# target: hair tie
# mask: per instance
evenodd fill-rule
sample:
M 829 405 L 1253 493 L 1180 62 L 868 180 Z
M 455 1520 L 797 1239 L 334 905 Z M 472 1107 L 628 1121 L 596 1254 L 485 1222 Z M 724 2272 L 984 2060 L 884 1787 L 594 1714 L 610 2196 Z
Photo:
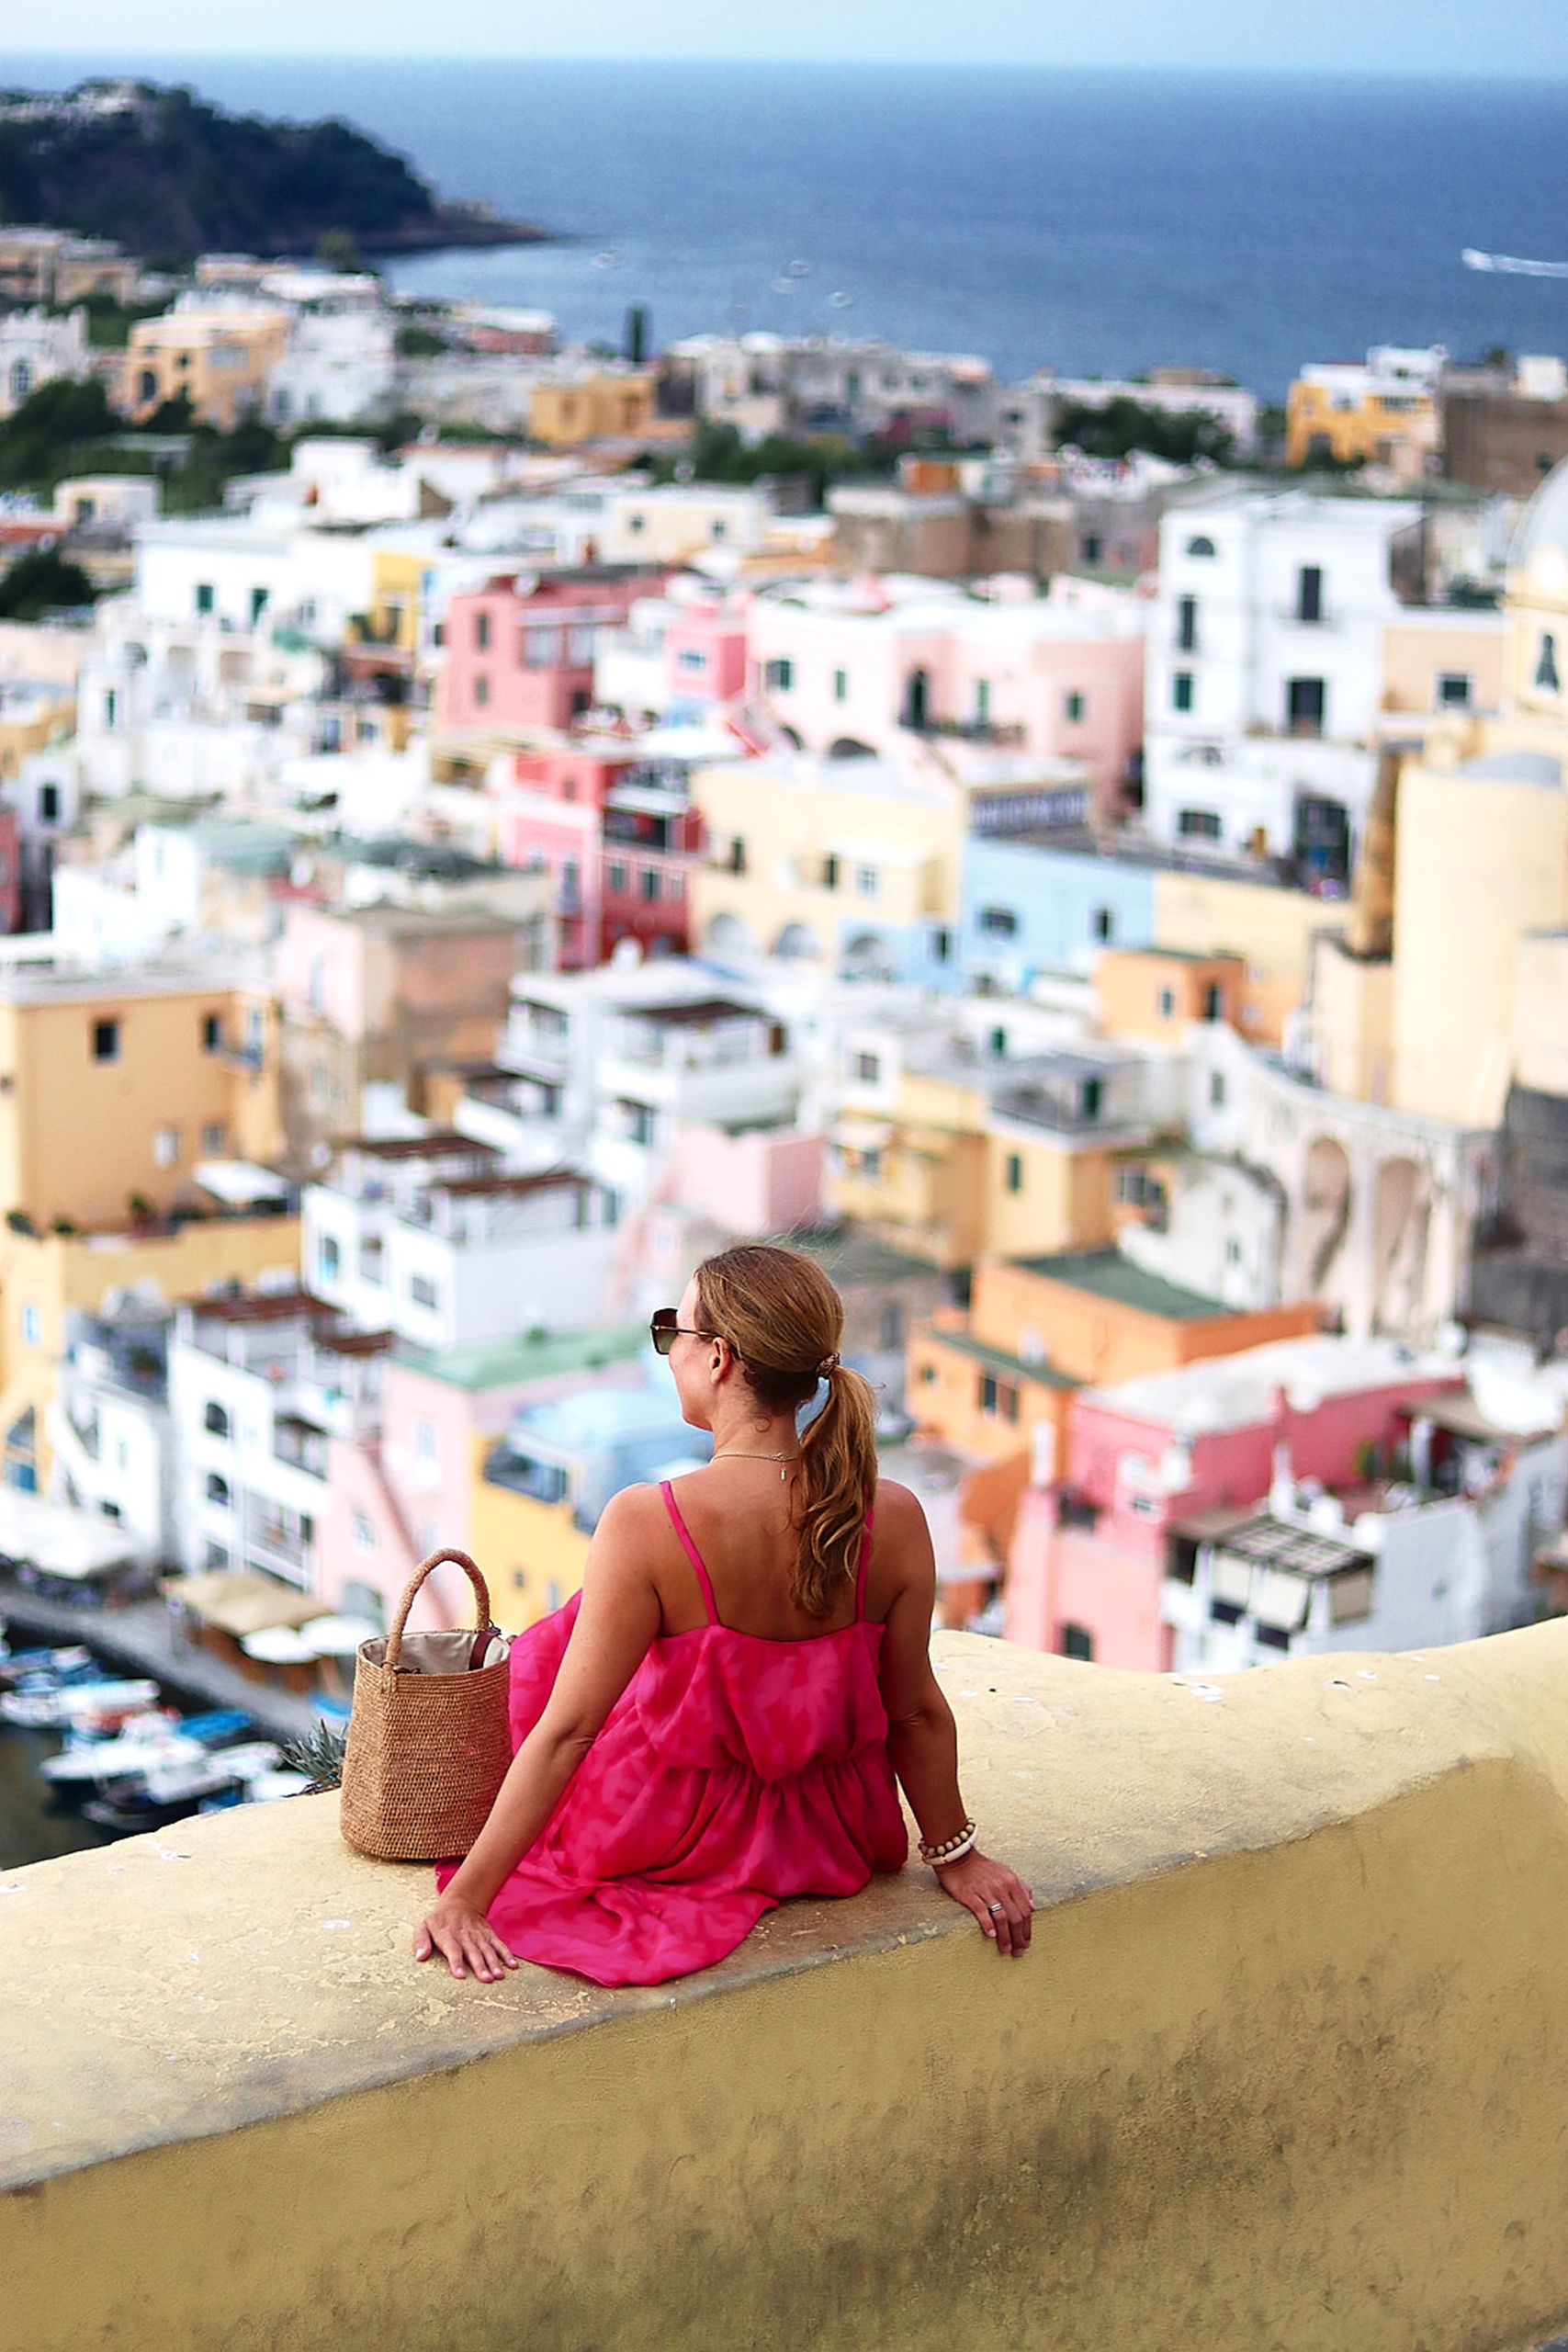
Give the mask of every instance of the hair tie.
M 832 1352 L 822 1359 L 818 1367 L 818 1377 L 826 1379 L 836 1370 L 840 1368 L 840 1359 L 839 1352 Z

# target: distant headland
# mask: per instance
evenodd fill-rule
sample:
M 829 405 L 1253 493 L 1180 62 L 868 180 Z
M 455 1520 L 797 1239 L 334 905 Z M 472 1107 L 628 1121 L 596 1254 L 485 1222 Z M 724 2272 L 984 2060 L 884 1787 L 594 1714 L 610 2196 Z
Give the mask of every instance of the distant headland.
M 186 88 L 136 80 L 94 79 L 62 94 L 0 90 L 0 221 L 51 226 L 114 241 L 140 255 L 183 262 L 209 250 L 242 251 L 268 258 L 310 254 L 328 234 L 346 235 L 365 255 L 547 242 L 550 232 L 535 223 L 501 219 L 486 205 L 445 199 L 399 155 L 341 119 L 299 123 L 228 113 Z

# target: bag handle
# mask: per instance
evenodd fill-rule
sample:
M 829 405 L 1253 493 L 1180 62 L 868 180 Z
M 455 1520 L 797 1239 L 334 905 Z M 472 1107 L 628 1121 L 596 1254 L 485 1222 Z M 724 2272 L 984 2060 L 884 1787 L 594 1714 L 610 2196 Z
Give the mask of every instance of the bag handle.
M 385 1665 L 394 1671 L 399 1670 L 402 1638 L 409 1611 L 423 1584 L 434 1568 L 445 1562 L 453 1562 L 464 1570 L 475 1590 L 478 1602 L 478 1628 L 468 1670 L 479 1670 L 485 1646 L 499 1630 L 492 1622 L 487 1585 L 480 1570 L 469 1555 L 454 1548 L 444 1548 L 430 1554 L 412 1577 L 403 1592 L 386 1643 Z

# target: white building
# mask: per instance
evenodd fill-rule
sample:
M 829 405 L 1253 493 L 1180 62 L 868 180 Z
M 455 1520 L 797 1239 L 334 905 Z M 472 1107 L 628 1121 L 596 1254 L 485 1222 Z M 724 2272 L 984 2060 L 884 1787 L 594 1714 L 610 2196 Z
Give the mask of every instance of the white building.
M 66 1347 L 47 1415 L 51 1466 L 51 1499 L 97 1512 L 124 1529 L 148 1564 L 173 1559 L 177 1555 L 175 1453 L 167 1389 L 167 1351 L 171 1316 L 168 1306 L 128 1294 L 107 1303 L 97 1313 L 73 1309 L 67 1317 Z
M 86 334 L 85 313 L 80 307 L 60 317 L 40 307 L 0 314 L 0 421 L 11 415 L 41 384 L 60 379 L 85 379 L 93 373 Z
M 178 1472 L 178 1534 L 181 1561 L 188 1570 L 233 1567 L 266 1571 L 310 1591 L 315 1588 L 318 1531 L 328 1501 L 328 1443 L 333 1435 L 363 1441 L 378 1430 L 381 1370 L 388 1334 L 354 1332 L 337 1325 L 318 1301 L 292 1286 L 203 1298 L 179 1307 L 169 1357 L 169 1393 Z
M 1177 1673 L 1234 1670 L 1288 1656 L 1430 1651 L 1440 1679 L 1442 1647 L 1530 1623 L 1541 1614 L 1541 1589 L 1532 1573 L 1544 1549 L 1561 1532 L 1568 1490 L 1568 1449 L 1559 1393 L 1545 1385 L 1501 1376 L 1482 1359 L 1471 1370 L 1470 1386 L 1420 1397 L 1410 1406 L 1408 1458 L 1395 1474 L 1343 1497 L 1295 1480 L 1282 1449 L 1268 1500 L 1252 1510 L 1215 1510 L 1170 1546 L 1160 1612 L 1174 1633 L 1172 1665 Z
M 339 1148 L 330 1179 L 308 1187 L 303 1197 L 303 1261 L 313 1292 L 365 1328 L 386 1328 L 414 1346 L 434 1349 L 480 1345 L 534 1329 L 560 1330 L 593 1324 L 603 1314 L 615 1240 L 604 1188 L 571 1170 L 551 1170 L 527 1174 L 508 1170 L 491 1148 L 469 1136 L 430 1129 L 422 1135 L 360 1137 Z
M 733 425 L 752 442 L 773 433 L 835 426 L 856 432 L 874 431 L 911 413 L 947 425 L 955 443 L 986 444 L 993 438 L 998 395 L 987 362 L 973 355 L 913 352 L 879 340 L 849 340 L 818 334 L 789 338 L 761 332 L 737 336 L 703 334 L 678 342 L 666 354 L 667 369 L 689 382 L 697 415 Z
M 618 1205 L 646 1202 L 657 1188 L 682 1125 L 790 1123 L 798 1112 L 806 1073 L 790 1046 L 788 1030 L 748 990 L 738 989 L 697 961 L 671 958 L 606 966 L 579 974 L 520 974 L 493 1073 L 460 1103 L 456 1119 L 464 1131 L 491 1142 L 519 1170 L 581 1166 L 612 1191 Z
M 1145 690 L 1144 829 L 1163 847 L 1255 852 L 1296 861 L 1303 879 L 1336 886 L 1347 879 L 1377 769 L 1385 628 L 1404 611 L 1396 574 L 1416 582 L 1422 511 L 1410 503 L 1225 487 L 1168 513 L 1161 525 L 1158 589 L 1150 617 Z
M 396 370 L 395 325 L 379 280 L 373 276 L 290 268 L 268 273 L 262 282 L 262 294 L 287 311 L 289 321 L 285 356 L 267 375 L 265 412 L 270 421 L 288 428 L 318 419 L 349 423 L 378 417 L 390 407 Z

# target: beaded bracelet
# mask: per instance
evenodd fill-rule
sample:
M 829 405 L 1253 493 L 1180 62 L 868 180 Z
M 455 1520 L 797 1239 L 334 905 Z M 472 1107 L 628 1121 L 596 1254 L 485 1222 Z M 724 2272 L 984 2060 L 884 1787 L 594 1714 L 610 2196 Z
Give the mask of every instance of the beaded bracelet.
M 919 1849 L 922 1860 L 933 1868 L 940 1868 L 956 1860 L 972 1849 L 977 1838 L 977 1827 L 973 1819 L 966 1819 L 962 1830 L 944 1842 L 932 1844 L 923 1839 L 919 1841 Z

